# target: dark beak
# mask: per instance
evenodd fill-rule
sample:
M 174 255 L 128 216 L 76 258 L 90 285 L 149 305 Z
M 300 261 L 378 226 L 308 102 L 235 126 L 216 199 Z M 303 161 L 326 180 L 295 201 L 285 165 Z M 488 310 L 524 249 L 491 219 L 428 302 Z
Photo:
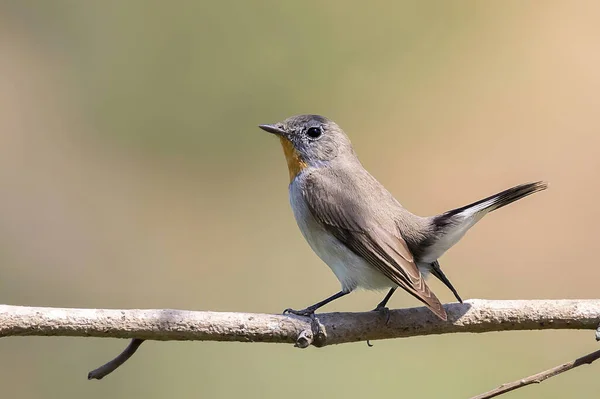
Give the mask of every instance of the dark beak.
M 259 125 L 259 128 L 270 133 L 280 136 L 283 136 L 287 133 L 282 128 L 272 124 L 261 124 L 263 125 Z

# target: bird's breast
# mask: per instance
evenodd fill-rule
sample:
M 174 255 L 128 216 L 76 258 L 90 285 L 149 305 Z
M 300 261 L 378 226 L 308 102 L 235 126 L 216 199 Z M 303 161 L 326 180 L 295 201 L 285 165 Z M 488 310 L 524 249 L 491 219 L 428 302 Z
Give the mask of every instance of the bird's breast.
M 290 203 L 298 226 L 303 236 L 317 256 L 330 267 L 340 282 L 344 291 L 348 292 L 358 288 L 373 289 L 377 290 L 388 288 L 394 285 L 391 281 L 372 266 L 365 260 L 350 250 L 330 232 L 314 217 L 305 200 L 302 191 L 302 173 L 289 186 Z

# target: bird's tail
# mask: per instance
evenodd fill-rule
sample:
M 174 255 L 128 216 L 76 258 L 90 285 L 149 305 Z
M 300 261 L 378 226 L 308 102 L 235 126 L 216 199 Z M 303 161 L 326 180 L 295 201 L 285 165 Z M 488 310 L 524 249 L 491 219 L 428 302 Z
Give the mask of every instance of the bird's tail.
M 534 193 L 545 190 L 548 186 L 546 182 L 540 181 L 533 183 L 527 183 L 516 186 L 466 206 L 449 211 L 437 217 L 450 218 L 459 214 L 466 214 L 466 216 L 474 216 L 478 214 L 482 214 L 480 217 L 492 211 L 505 206 Z
M 505 206 L 534 193 L 545 190 L 548 186 L 546 182 L 540 181 L 539 182 L 529 183 L 519 185 L 506 190 L 468 205 L 452 210 L 431 218 L 432 229 L 432 233 L 429 246 L 426 250 L 424 261 L 433 262 L 458 241 L 466 232 L 471 227 L 484 216 L 490 212 Z

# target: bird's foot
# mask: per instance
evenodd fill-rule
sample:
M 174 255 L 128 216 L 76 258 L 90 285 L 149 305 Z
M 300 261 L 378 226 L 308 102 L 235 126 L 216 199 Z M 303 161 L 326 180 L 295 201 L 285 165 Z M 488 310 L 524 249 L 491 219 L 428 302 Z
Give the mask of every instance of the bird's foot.
M 283 314 L 290 314 L 307 317 L 311 318 L 311 332 L 305 331 L 301 333 L 296 343 L 296 347 L 304 348 L 311 344 L 312 344 L 318 347 L 325 345 L 326 334 L 324 327 L 317 318 L 315 314 L 315 308 L 310 307 L 302 310 L 296 310 L 289 308 L 284 310 Z M 310 335 L 310 340 L 305 339 Z
M 309 307 L 301 310 L 296 310 L 289 308 L 285 309 L 283 312 L 284 316 L 286 314 L 291 314 L 295 315 L 308 317 L 313 318 L 315 318 L 315 310 Z
M 375 312 L 379 312 L 385 319 L 385 321 L 386 327 L 389 323 L 390 317 L 390 311 L 388 307 L 379 305 L 374 309 L 372 310 Z M 367 344 L 369 347 L 373 347 L 373 343 L 372 345 L 369 340 L 367 340 Z
M 385 317 L 385 324 L 388 325 L 389 323 L 391 314 L 389 308 L 385 306 L 378 306 L 374 309 L 373 310 L 374 312 L 378 312 Z

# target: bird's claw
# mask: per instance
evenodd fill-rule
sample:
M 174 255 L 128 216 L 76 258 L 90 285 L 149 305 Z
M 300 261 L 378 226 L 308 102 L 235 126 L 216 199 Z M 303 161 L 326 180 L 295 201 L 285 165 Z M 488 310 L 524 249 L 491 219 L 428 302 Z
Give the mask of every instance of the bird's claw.
M 377 306 L 373 311 L 381 313 L 385 318 L 385 324 L 388 325 L 389 323 L 391 314 L 389 308 L 384 306 L 380 307 L 381 306 Z
M 311 318 L 311 328 L 312 330 L 311 343 L 316 346 L 322 346 L 325 340 L 326 336 L 324 328 L 317 318 L 315 314 L 315 309 L 310 307 L 305 309 L 300 310 L 296 310 L 289 308 L 284 310 L 283 314 L 290 314 L 307 317 Z M 309 346 L 297 342 L 297 346 L 302 347 Z M 314 336 L 314 344 L 312 340 Z
M 288 308 L 283 311 L 284 316 L 286 314 L 290 314 L 307 317 L 314 318 L 314 310 L 309 308 L 304 309 L 300 310 L 295 310 L 291 308 Z
M 378 306 L 374 309 L 373 310 L 374 312 L 378 312 L 385 317 L 385 325 L 387 326 L 389 323 L 391 314 L 389 308 L 385 306 Z M 367 343 L 368 347 L 373 347 L 373 343 L 372 345 L 369 339 L 366 343 Z

